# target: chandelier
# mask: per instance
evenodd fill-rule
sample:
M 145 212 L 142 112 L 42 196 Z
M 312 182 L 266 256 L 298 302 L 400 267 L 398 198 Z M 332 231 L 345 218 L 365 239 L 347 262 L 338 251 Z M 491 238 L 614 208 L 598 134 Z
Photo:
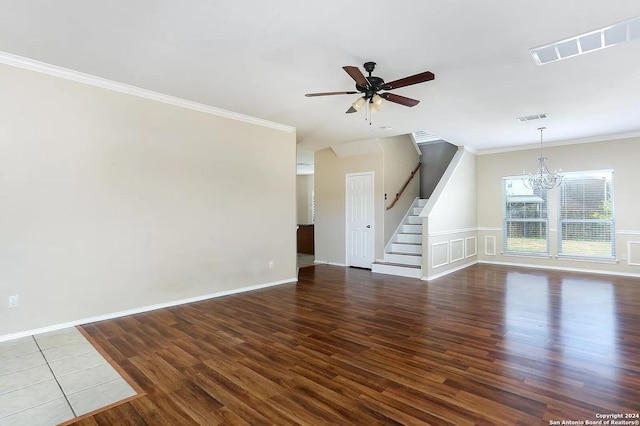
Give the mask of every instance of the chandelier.
M 546 164 L 547 159 L 543 154 L 542 148 L 543 140 L 543 132 L 547 127 L 541 127 L 537 129 L 540 131 L 540 156 L 537 161 L 537 166 L 536 171 L 528 175 L 523 174 L 523 182 L 526 187 L 532 189 L 544 189 L 549 190 L 558 187 L 562 182 L 562 176 L 558 173 L 551 174 Z

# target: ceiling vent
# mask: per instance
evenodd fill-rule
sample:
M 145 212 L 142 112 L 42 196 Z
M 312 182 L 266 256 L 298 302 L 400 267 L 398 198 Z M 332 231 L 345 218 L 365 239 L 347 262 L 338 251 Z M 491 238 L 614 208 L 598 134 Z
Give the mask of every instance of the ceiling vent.
M 412 137 L 416 144 L 428 143 L 432 142 L 441 141 L 443 140 L 441 138 L 424 131 L 419 131 L 411 133 L 411 137 Z
M 526 122 L 541 119 L 547 118 L 548 117 L 547 113 L 540 113 L 542 114 L 529 115 L 529 116 L 519 117 L 516 119 L 520 122 Z
M 566 39 L 551 43 L 546 45 L 531 49 L 530 52 L 536 64 L 540 66 L 552 62 L 580 55 L 586 53 L 610 47 L 640 38 L 640 17 L 636 17 L 625 21 L 611 25 Z

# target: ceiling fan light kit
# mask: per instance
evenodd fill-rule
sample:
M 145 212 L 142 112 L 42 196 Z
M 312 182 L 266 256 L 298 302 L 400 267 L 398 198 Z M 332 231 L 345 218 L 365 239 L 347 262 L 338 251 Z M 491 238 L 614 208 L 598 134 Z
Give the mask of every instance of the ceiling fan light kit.
M 343 68 L 356 83 L 357 92 L 352 91 L 313 93 L 307 94 L 304 96 L 311 97 L 350 94 L 361 94 L 362 96 L 352 103 L 351 107 L 345 113 L 353 113 L 365 108 L 365 118 L 371 125 L 370 114 L 378 112 L 386 101 L 410 107 L 417 105 L 421 101 L 388 92 L 378 93 L 381 91 L 386 91 L 408 86 L 433 80 L 435 76 L 432 72 L 428 71 L 407 77 L 387 83 L 381 78 L 372 75 L 376 65 L 376 62 L 367 62 L 362 66 L 369 75 L 365 77 L 358 67 L 352 66 L 343 66 Z
M 359 111 L 366 104 L 366 100 L 364 97 L 360 97 L 362 98 L 358 98 L 354 103 L 353 101 L 352 107 L 357 111 Z

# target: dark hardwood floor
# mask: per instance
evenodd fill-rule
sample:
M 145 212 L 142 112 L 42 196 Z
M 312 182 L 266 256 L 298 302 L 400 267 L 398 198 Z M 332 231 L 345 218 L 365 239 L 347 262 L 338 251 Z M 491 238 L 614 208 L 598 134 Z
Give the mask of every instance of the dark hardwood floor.
M 145 395 L 75 422 L 79 425 L 188 425 L 265 425 L 269 424 L 348 425 L 400 424 L 459 425 L 550 425 L 552 420 L 597 420 L 600 414 L 636 414 L 640 412 L 640 279 L 478 265 L 430 282 L 373 274 L 367 271 L 321 265 L 300 270 L 299 282 L 87 325 L 82 328 L 142 389 Z

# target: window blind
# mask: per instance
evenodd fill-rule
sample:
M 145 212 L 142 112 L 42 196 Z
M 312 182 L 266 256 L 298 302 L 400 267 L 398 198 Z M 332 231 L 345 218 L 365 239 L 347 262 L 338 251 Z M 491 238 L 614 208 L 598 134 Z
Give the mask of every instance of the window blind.
M 549 250 L 548 241 L 548 191 L 543 189 L 533 190 L 525 187 L 522 177 L 503 177 L 503 215 L 504 219 L 503 242 L 504 251 L 508 253 L 539 254 L 548 254 Z
M 572 257 L 603 258 L 611 259 L 615 257 L 614 200 L 613 170 L 579 172 L 565 173 L 562 184 L 559 188 L 559 201 L 558 254 Z

